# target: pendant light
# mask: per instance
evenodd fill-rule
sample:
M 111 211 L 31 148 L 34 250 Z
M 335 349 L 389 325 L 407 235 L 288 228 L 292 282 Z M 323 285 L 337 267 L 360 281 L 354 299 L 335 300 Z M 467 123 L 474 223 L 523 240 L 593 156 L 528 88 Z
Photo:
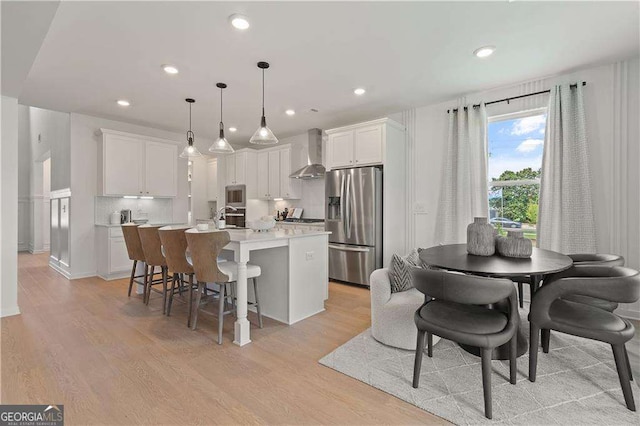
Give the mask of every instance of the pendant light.
M 234 152 L 233 148 L 226 139 L 224 135 L 224 127 L 222 117 L 223 108 L 222 99 L 222 90 L 228 86 L 224 83 L 217 83 L 216 87 L 220 88 L 220 115 L 219 132 L 219 136 L 217 140 L 213 143 L 209 149 L 209 152 L 221 154 L 229 154 Z
M 253 144 L 266 145 L 270 145 L 277 144 L 278 140 L 271 130 L 267 127 L 266 122 L 264 106 L 264 73 L 265 69 L 269 68 L 269 63 L 261 61 L 257 63 L 258 68 L 262 69 L 262 113 L 260 127 L 254 134 L 250 139 L 249 142 Z
M 194 145 L 194 134 L 191 129 L 191 105 L 196 102 L 193 98 L 188 98 L 184 100 L 189 104 L 189 129 L 187 132 L 187 146 L 185 147 L 180 155 L 181 158 L 187 158 L 189 159 L 202 157 L 202 155 L 199 151 Z

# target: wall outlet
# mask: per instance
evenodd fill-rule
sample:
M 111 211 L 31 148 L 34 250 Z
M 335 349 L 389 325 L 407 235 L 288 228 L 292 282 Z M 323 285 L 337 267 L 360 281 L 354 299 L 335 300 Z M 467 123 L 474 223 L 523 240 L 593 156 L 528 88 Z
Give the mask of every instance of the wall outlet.
M 314 258 L 314 252 L 312 251 L 310 251 L 305 253 L 306 259 L 308 261 L 313 260 Z
M 426 210 L 426 205 L 423 203 L 417 202 L 419 203 L 415 203 L 414 208 L 414 212 L 417 213 L 424 213 Z

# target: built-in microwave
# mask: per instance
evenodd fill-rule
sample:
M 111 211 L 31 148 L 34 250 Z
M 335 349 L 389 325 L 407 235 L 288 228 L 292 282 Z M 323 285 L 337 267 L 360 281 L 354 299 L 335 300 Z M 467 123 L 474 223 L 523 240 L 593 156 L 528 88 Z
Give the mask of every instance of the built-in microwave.
M 225 187 L 225 205 L 237 208 L 246 208 L 246 185 L 232 185 Z

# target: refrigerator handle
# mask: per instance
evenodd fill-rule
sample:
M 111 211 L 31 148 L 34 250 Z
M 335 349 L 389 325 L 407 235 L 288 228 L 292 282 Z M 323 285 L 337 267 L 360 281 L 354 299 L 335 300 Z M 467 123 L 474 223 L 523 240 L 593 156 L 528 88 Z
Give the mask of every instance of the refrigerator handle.
M 345 222 L 346 226 L 346 234 L 345 232 L 347 238 L 351 238 L 351 173 L 347 174 L 346 189 L 346 197 L 345 202 L 346 218 Z
M 331 244 L 327 246 L 331 249 L 340 250 L 338 251 L 359 252 L 369 252 L 371 248 L 365 247 L 361 247 L 343 246 Z
M 346 220 L 345 201 L 346 203 L 345 196 L 345 179 L 344 174 L 341 173 L 340 196 L 340 212 L 343 229 L 344 230 L 346 236 L 346 225 L 345 227 Z

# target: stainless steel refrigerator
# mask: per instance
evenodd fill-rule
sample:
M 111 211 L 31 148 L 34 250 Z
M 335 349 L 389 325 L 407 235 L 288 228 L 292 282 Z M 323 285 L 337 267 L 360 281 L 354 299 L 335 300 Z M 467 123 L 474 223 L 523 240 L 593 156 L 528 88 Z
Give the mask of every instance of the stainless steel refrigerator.
M 331 232 L 329 236 L 329 278 L 368 286 L 371 272 L 381 267 L 382 259 L 382 170 L 376 166 L 328 171 L 325 176 L 326 229 Z

